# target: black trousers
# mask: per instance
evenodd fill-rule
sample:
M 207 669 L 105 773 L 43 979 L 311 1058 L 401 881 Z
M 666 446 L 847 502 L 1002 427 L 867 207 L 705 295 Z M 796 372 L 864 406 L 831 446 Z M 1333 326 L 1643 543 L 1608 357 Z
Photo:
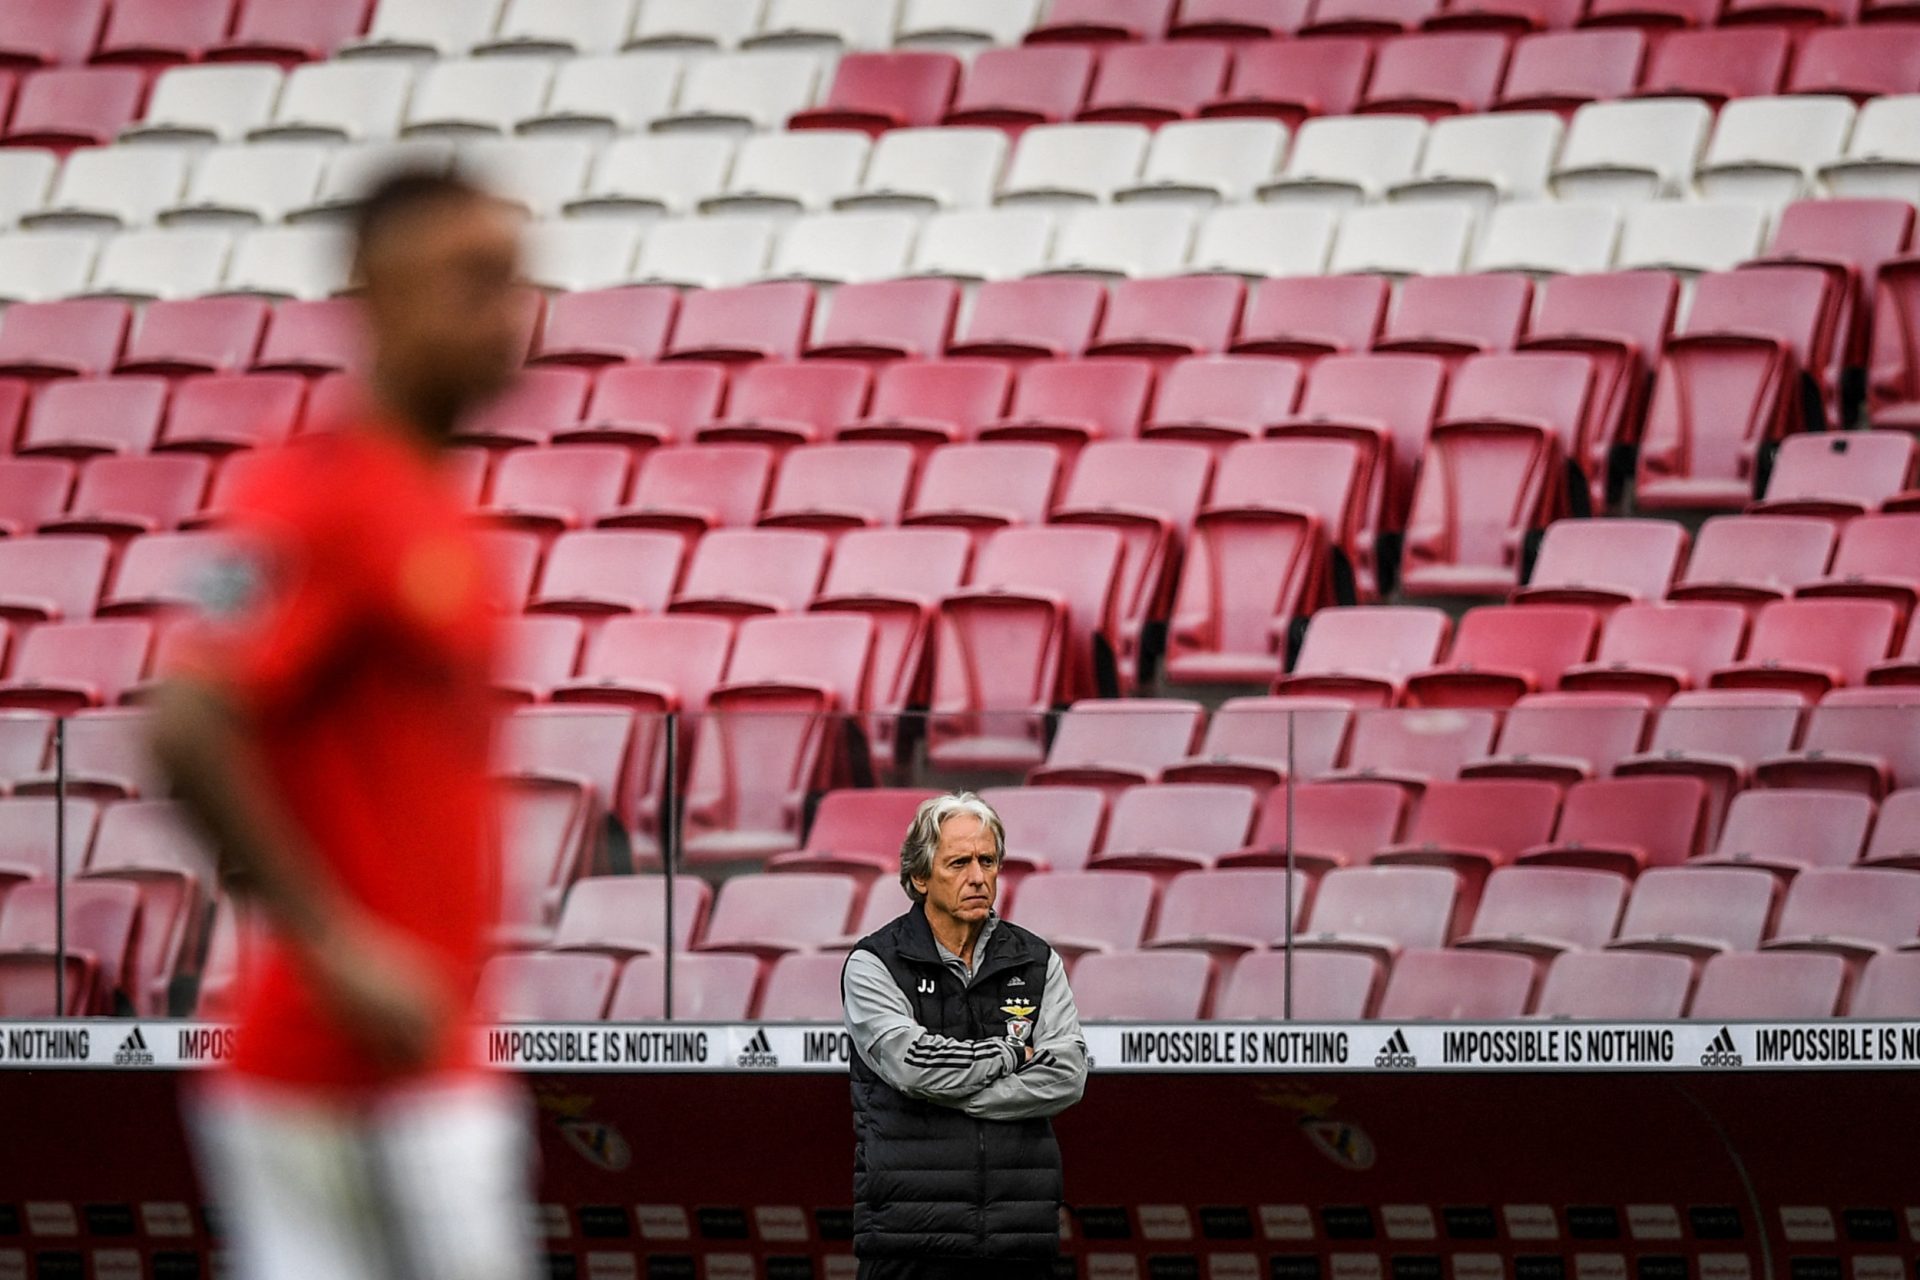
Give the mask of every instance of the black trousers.
M 858 1265 L 857 1280 L 1045 1280 L 1052 1275 L 1052 1263 L 979 1260 L 928 1260 L 862 1259 Z

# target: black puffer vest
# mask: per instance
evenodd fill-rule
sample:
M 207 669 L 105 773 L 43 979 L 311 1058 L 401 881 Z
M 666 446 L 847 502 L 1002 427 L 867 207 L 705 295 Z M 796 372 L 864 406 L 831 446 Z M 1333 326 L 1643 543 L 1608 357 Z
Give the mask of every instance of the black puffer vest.
M 1050 1259 L 1059 1252 L 1058 1215 L 1063 1193 L 1060 1153 L 1049 1120 L 993 1121 L 976 1119 L 955 1108 L 908 1097 L 884 1082 L 856 1052 L 850 1068 L 855 1129 L 855 1253 L 864 1258 L 925 1258 Z M 998 921 L 969 986 L 942 960 L 924 912 L 917 907 L 856 944 L 881 959 L 913 1007 L 916 1020 L 931 1032 L 966 1041 L 1005 1036 L 1009 1017 L 1002 1004 L 1040 1004 L 1052 950 L 1038 937 L 1005 921 Z

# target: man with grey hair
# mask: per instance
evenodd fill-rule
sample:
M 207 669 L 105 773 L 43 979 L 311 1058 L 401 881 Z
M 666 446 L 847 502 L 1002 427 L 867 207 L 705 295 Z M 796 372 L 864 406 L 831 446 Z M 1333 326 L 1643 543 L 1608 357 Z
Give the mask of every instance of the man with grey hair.
M 1014 1280 L 1049 1275 L 1058 1249 L 1063 1186 L 1060 1156 L 1049 1119 L 1082 1097 L 1088 1065 L 1085 1043 L 1062 961 L 1047 943 L 993 911 L 1006 836 L 998 815 L 976 795 L 958 792 L 921 804 L 902 845 L 900 882 L 912 904 L 904 914 L 856 944 L 843 973 L 844 1018 L 856 1052 L 851 1067 L 855 1128 L 855 1247 L 861 1279 Z

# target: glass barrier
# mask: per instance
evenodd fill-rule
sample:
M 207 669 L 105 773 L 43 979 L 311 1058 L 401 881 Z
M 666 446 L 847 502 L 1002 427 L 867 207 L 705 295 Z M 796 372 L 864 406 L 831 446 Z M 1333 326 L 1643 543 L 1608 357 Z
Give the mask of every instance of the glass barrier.
M 509 708 L 498 737 L 501 914 L 479 995 L 487 1016 L 505 1021 L 838 1020 L 840 963 L 856 940 L 908 910 L 900 848 L 918 803 L 945 790 L 976 790 L 1005 823 L 995 910 L 1047 939 L 1068 963 L 1085 1018 L 1141 1021 L 1703 1015 L 1703 999 L 1773 1014 L 1919 1012 L 1920 993 L 1885 994 L 1877 957 L 1920 942 L 1920 689 L 1844 689 L 1807 704 L 1799 672 L 1658 702 L 1641 689 L 1536 695 L 1500 672 L 1415 678 L 1423 709 L 1355 706 L 1404 694 L 1389 682 L 1327 678 L 1286 697 L 1148 698 L 1003 713 L 838 714 L 804 681 L 721 687 L 706 711 L 667 713 L 660 696 L 609 686 Z M 144 708 L 0 712 L 0 752 L 12 773 L 0 817 L 0 1017 L 224 1018 L 233 1012 L 252 933 L 151 762 Z

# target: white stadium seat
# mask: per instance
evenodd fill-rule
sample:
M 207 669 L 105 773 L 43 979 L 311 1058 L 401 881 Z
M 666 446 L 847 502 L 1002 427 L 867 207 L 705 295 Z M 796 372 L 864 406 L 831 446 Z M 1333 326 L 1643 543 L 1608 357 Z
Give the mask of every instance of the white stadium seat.
M 755 135 L 741 145 L 725 190 L 701 202 L 700 212 L 790 215 L 825 210 L 835 197 L 857 191 L 872 145 L 868 135 L 857 131 L 812 130 Z
M 42 210 L 21 217 L 21 226 L 31 228 L 64 227 L 99 231 L 150 224 L 160 210 L 178 203 L 184 194 L 194 153 L 191 149 L 152 145 L 88 148 L 75 151 L 67 159 Z
M 511 132 L 519 119 L 538 112 L 545 103 L 554 72 L 546 60 L 528 59 L 501 60 L 493 59 L 456 59 L 431 63 L 422 72 L 415 85 L 402 130 L 404 136 L 447 136 L 457 141 L 479 137 L 497 137 Z
M 538 54 L 555 57 L 615 51 L 624 39 L 633 20 L 636 0 L 508 0 L 493 37 L 474 44 L 475 54 Z
M 1264 120 L 1196 120 L 1167 123 L 1155 132 L 1138 182 L 1114 191 L 1116 201 L 1176 201 L 1198 207 L 1250 200 L 1256 187 L 1276 177 L 1287 148 L 1288 131 L 1281 122 Z
M 602 149 L 589 176 L 584 195 L 565 206 L 568 214 L 673 215 L 689 213 L 698 201 L 723 189 L 734 160 L 736 142 L 722 134 L 640 135 L 618 139 Z
M 1808 192 L 1818 167 L 1843 154 L 1855 113 L 1852 101 L 1842 97 L 1795 96 L 1734 99 L 1722 109 L 1695 178 L 1698 191 L 1707 198 L 1757 201 L 1780 206 Z
M 1711 202 L 1657 202 L 1628 207 L 1615 263 L 1622 269 L 1659 268 L 1690 275 L 1729 269 L 1760 254 L 1768 227 L 1768 210 L 1761 204 L 1715 200 Z
M 1414 177 L 1428 129 L 1425 121 L 1417 116 L 1318 117 L 1301 125 L 1280 178 L 1259 187 L 1258 198 L 1269 201 L 1329 203 L 1338 206 L 1354 206 L 1381 198 L 1389 187 Z
M 742 284 L 762 277 L 771 259 L 778 223 L 771 218 L 694 218 L 660 220 L 646 229 L 634 275 L 637 282 L 671 284 L 683 287 L 711 288 Z
M 894 212 L 855 212 L 810 215 L 788 223 L 773 256 L 766 278 L 807 280 L 822 285 L 861 283 L 905 276 L 921 220 L 910 214 Z
M 1227 206 L 1206 214 L 1198 229 L 1189 269 L 1196 273 L 1234 274 L 1250 278 L 1319 275 L 1326 269 L 1339 224 L 1339 210 L 1327 206 L 1282 204 L 1262 205 Z
M 503 7 L 503 0 L 380 0 L 366 36 L 350 40 L 336 51 L 335 57 L 375 56 L 437 58 L 461 54 L 493 33 Z
M 313 299 L 329 297 L 346 289 L 349 282 L 348 244 L 344 229 L 329 225 L 311 225 L 263 228 L 242 233 L 236 241 L 221 288 L 221 292 L 254 294 L 276 298 Z
M 1562 142 L 1563 127 L 1560 118 L 1551 112 L 1510 112 L 1448 117 L 1436 123 L 1430 130 L 1416 177 L 1393 186 L 1388 193 L 1391 200 L 1466 200 L 1483 213 L 1503 200 L 1531 200 L 1543 196 L 1551 167 Z
M 628 39 L 629 47 L 708 50 L 733 48 L 760 29 L 768 0 L 645 0 Z
M 1116 279 L 1173 275 L 1184 271 L 1198 219 L 1194 211 L 1175 205 L 1136 204 L 1082 209 L 1067 214 L 1062 221 L 1044 274 L 1094 275 Z
M 456 154 L 456 167 L 473 172 L 493 192 L 522 206 L 535 217 L 557 215 L 565 205 L 583 194 L 596 150 L 590 140 L 574 137 L 485 139 L 462 148 Z
M 121 131 L 122 140 L 194 143 L 205 143 L 238 140 L 270 118 L 282 89 L 284 77 L 279 68 L 268 64 L 215 65 L 170 67 L 157 78 L 142 120 Z
M 524 244 L 526 275 L 539 288 L 558 291 L 590 290 L 620 285 L 630 281 L 642 236 L 642 226 L 633 220 L 605 218 L 571 218 L 538 222 L 528 228 Z
M 168 226 L 215 223 L 224 225 L 280 222 L 290 211 L 308 206 L 315 200 L 328 157 L 326 149 L 303 143 L 254 143 L 211 147 L 198 160 L 182 200 L 159 214 L 159 220 Z
M 105 241 L 86 292 L 91 295 L 119 297 L 135 301 L 166 300 L 199 296 L 219 290 L 234 241 L 230 232 L 212 229 L 146 229 L 118 233 Z
M 998 129 L 958 127 L 901 129 L 887 132 L 875 143 L 859 190 L 838 198 L 836 208 L 898 208 L 928 211 L 935 209 L 979 208 L 991 203 L 1010 150 L 1007 135 Z
M 49 196 L 61 162 L 52 151 L 29 148 L 0 148 L 0 230 L 12 227 L 23 214 L 41 208 Z
M 253 139 L 340 141 L 380 140 L 394 136 L 400 127 L 416 69 L 409 60 L 363 59 L 307 64 L 290 72 L 271 120 L 248 134 Z
M 1501 205 L 1492 211 L 1472 260 L 1475 271 L 1514 271 L 1537 275 L 1602 272 L 1611 267 L 1623 220 L 1621 208 L 1611 204 L 1565 201 L 1531 201 Z
M 1041 0 L 906 0 L 895 43 L 904 47 L 946 49 L 958 52 L 971 52 L 987 46 L 1017 44 L 1040 21 Z
M 1021 133 L 997 198 L 1001 204 L 1077 205 L 1110 199 L 1115 191 L 1138 182 L 1152 134 L 1145 126 L 1111 123 L 1040 125 Z
M 678 94 L 683 68 L 682 58 L 672 53 L 637 52 L 570 59 L 561 62 L 546 100 L 533 112 L 521 115 L 516 127 L 521 134 L 578 133 L 599 138 L 646 129 L 670 110 Z
M 1834 195 L 1850 197 L 1888 197 L 1913 201 L 1920 200 L 1920 94 L 1900 94 L 1871 99 L 1860 108 L 1844 155 L 1823 165 L 1820 175 Z
M 1457 203 L 1425 204 L 1413 203 L 1355 209 L 1344 214 L 1329 267 L 1330 274 L 1377 273 L 1395 277 L 1459 272 L 1463 267 L 1476 220 L 1473 210 Z
M 98 255 L 101 238 L 94 233 L 77 230 L 51 230 L 0 235 L 0 302 L 39 302 L 67 297 L 84 292 Z
M 796 46 L 821 46 L 844 49 L 879 49 L 891 46 L 900 15 L 900 0 L 772 0 L 760 31 L 744 42 L 751 47 Z
M 982 210 L 966 210 L 936 214 L 923 225 L 911 268 L 915 275 L 948 277 L 964 281 L 986 281 L 1018 278 L 1044 269 L 1054 233 L 1054 215 L 1038 207 Z
M 1561 199 L 1622 203 L 1652 200 L 1676 196 L 1687 190 L 1714 119 L 1711 107 L 1692 97 L 1589 103 L 1576 110 L 1550 183 L 1552 190 Z
M 413 140 L 355 143 L 334 149 L 329 156 L 314 202 L 287 215 L 289 221 L 340 216 L 386 173 L 401 168 L 445 171 L 451 164 L 455 148 L 449 140 L 438 138 L 422 138 Z
M 701 129 L 742 134 L 781 127 L 790 116 L 814 104 L 822 85 L 822 61 L 816 53 L 803 50 L 765 50 L 722 54 L 696 62 L 687 69 L 676 109 L 652 124 L 655 131 Z

